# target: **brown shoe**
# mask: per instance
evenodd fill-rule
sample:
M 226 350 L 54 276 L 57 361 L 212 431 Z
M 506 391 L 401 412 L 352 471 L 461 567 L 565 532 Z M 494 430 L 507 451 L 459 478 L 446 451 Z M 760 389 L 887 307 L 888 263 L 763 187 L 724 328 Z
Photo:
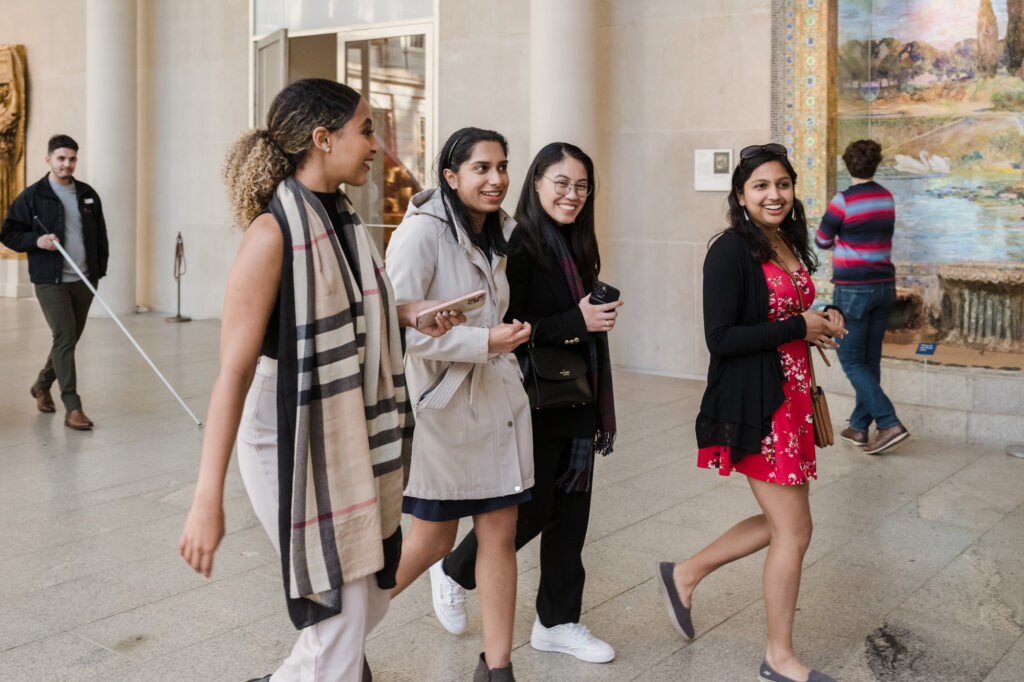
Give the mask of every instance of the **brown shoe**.
M 31 397 L 36 398 L 37 408 L 40 412 L 51 413 L 55 413 L 55 405 L 51 394 L 48 388 L 44 389 L 40 387 L 38 381 L 30 388 Z
M 76 430 L 89 430 L 95 425 L 84 413 L 81 409 L 75 409 L 67 412 L 64 422 L 66 427 Z
M 844 440 L 856 446 L 861 447 L 868 445 L 868 432 L 855 429 L 852 427 L 847 427 L 840 432 L 840 437 Z
M 909 437 L 909 433 L 901 423 L 883 430 L 876 433 L 875 439 L 865 448 L 865 453 L 872 455 L 879 454 L 887 450 L 891 449 L 897 444 Z

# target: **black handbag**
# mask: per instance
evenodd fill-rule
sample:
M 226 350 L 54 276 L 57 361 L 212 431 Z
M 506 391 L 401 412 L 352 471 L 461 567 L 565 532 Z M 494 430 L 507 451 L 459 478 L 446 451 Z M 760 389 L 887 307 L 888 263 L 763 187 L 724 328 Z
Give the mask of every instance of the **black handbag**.
M 594 402 L 586 363 L 578 351 L 554 346 L 537 347 L 531 344 L 516 353 L 523 375 L 523 383 L 532 409 L 538 410 L 580 406 Z

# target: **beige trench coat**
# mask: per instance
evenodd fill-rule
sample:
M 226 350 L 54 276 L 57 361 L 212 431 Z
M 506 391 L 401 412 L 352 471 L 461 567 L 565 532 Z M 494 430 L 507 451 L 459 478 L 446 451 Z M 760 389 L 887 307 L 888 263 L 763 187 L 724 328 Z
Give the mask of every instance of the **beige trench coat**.
M 398 304 L 432 299 L 449 300 L 482 289 L 487 293 L 485 305 L 467 314 L 467 322 L 436 340 L 411 328 L 406 329 L 405 377 L 416 418 L 409 480 L 404 494 L 424 499 L 448 500 L 481 499 L 516 494 L 533 486 L 531 415 L 518 364 L 513 353 L 488 353 L 489 329 L 501 323 L 510 299 L 505 256 L 493 256 L 489 261 L 461 229 L 456 240 L 447 224 L 440 191 L 424 190 L 413 197 L 402 223 L 391 237 L 386 256 L 386 267 Z M 507 240 L 514 228 L 515 222 L 502 211 L 503 230 Z

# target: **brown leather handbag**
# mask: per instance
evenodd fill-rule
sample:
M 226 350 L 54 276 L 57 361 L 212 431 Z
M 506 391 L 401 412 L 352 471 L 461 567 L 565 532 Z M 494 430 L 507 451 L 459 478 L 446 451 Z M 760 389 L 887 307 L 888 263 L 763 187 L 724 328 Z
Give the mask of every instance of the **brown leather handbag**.
M 812 344 L 808 342 L 807 354 L 810 377 L 810 393 L 812 408 L 812 417 L 814 433 L 814 439 L 816 447 L 826 447 L 834 444 L 833 428 L 825 395 L 822 388 L 816 384 L 814 369 L 814 363 L 811 351 Z
M 812 348 L 817 348 L 827 366 L 831 366 L 823 351 L 818 347 L 807 341 L 807 356 L 810 378 L 810 393 L 815 446 L 820 448 L 834 445 L 834 434 L 828 406 L 823 389 L 816 383 L 812 353 Z M 776 265 L 789 275 L 797 293 L 801 308 L 803 308 L 802 296 L 799 285 L 792 273 L 779 261 L 775 261 Z

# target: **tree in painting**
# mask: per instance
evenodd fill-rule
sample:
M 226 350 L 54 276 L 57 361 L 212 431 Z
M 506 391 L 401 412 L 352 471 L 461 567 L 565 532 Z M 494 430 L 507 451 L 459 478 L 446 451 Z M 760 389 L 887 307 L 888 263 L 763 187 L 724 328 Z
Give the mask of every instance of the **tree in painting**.
M 998 65 L 998 29 L 995 14 L 992 7 L 991 0 L 981 0 L 978 11 L 977 34 L 978 43 L 977 62 L 977 69 L 978 75 L 988 78 L 995 76 Z
M 1007 10 L 1008 20 L 1005 41 L 1005 61 L 1007 70 L 1011 75 L 1019 76 L 1021 72 L 1021 64 L 1024 59 L 1024 0 L 1007 0 Z

